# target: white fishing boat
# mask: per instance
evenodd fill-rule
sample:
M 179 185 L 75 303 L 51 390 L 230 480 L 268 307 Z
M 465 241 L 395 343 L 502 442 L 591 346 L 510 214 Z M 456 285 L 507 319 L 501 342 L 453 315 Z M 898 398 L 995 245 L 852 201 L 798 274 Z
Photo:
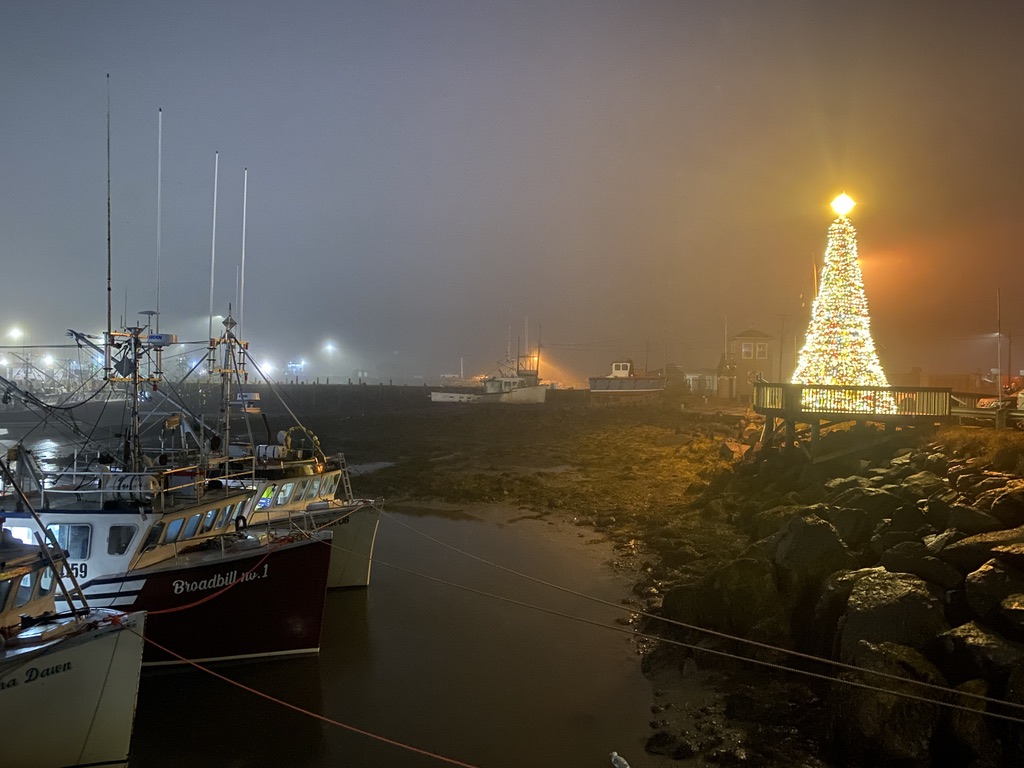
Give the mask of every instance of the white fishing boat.
M 142 661 L 145 614 L 90 607 L 64 576 L 62 554 L 58 548 L 23 542 L 5 527 L 0 532 L 0 720 L 4 735 L 0 749 L 0 763 L 6 768 L 46 768 L 127 765 Z M 57 594 L 69 601 L 70 609 L 58 610 Z M 7 477 L 7 463 L 0 462 Z
M 478 391 L 454 391 L 436 390 L 431 392 L 431 401 L 441 403 L 495 403 L 518 404 L 540 404 L 545 402 L 549 386 L 541 383 L 539 375 L 540 351 L 539 345 L 535 354 L 521 354 L 513 358 L 510 349 L 504 361 L 497 364 L 493 372 L 480 378 Z

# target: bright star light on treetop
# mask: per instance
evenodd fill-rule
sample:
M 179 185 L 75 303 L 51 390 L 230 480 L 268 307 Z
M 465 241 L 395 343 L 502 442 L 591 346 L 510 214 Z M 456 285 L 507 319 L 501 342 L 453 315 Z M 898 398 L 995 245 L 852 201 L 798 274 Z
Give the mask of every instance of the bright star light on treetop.
M 845 217 L 855 206 L 857 203 L 844 192 L 832 201 L 831 206 L 836 213 L 841 217 Z

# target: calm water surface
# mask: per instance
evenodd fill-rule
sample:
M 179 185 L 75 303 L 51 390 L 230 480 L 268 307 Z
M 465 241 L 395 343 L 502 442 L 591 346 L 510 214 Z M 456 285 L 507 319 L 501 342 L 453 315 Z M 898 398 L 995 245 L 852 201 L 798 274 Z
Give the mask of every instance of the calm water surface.
M 218 666 L 215 670 L 255 689 L 332 720 L 468 764 L 490 768 L 549 766 L 589 768 L 610 765 L 608 753 L 615 749 L 638 768 L 655 764 L 643 751 L 653 697 L 629 635 L 608 629 L 623 612 L 528 582 L 445 548 L 420 533 L 504 566 L 616 603 L 626 596 L 632 581 L 608 568 L 609 545 L 590 543 L 593 533 L 572 526 L 518 518 L 517 511 L 471 510 L 455 515 L 424 510 L 389 511 L 380 522 L 371 587 L 365 590 L 332 591 L 328 596 L 323 642 L 320 657 Z M 446 765 L 440 761 L 295 712 L 198 671 L 146 672 L 141 683 L 131 768 L 198 766 L 389 766 L 405 768 Z M 599 622 L 599 628 L 455 588 L 441 582 L 451 582 Z

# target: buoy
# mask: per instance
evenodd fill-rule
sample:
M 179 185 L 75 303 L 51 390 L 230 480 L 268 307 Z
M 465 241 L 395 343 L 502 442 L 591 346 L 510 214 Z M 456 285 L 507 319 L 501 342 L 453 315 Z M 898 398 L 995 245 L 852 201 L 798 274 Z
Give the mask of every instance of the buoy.
M 614 768 L 630 768 L 629 764 L 623 757 L 619 756 L 617 752 L 613 751 L 610 753 L 611 763 Z

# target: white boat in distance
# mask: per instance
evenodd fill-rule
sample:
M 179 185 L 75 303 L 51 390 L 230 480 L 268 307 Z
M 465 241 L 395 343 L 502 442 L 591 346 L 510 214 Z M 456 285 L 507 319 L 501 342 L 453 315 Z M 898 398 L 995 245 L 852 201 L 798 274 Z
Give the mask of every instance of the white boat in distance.
M 25 543 L 13 537 L 0 518 L 0 725 L 5 736 L 0 752 L 3 768 L 48 768 L 98 766 L 127 766 L 142 662 L 145 613 L 129 613 L 88 607 L 64 576 L 66 565 L 58 548 Z M 72 610 L 59 613 L 55 604 L 58 591 L 74 601 Z
M 535 355 L 519 355 L 514 361 L 510 356 L 496 367 L 495 372 L 480 379 L 480 392 L 466 392 L 434 391 L 430 393 L 432 402 L 447 403 L 496 403 L 519 404 L 541 404 L 545 402 L 549 386 L 540 382 L 539 371 L 539 348 Z

